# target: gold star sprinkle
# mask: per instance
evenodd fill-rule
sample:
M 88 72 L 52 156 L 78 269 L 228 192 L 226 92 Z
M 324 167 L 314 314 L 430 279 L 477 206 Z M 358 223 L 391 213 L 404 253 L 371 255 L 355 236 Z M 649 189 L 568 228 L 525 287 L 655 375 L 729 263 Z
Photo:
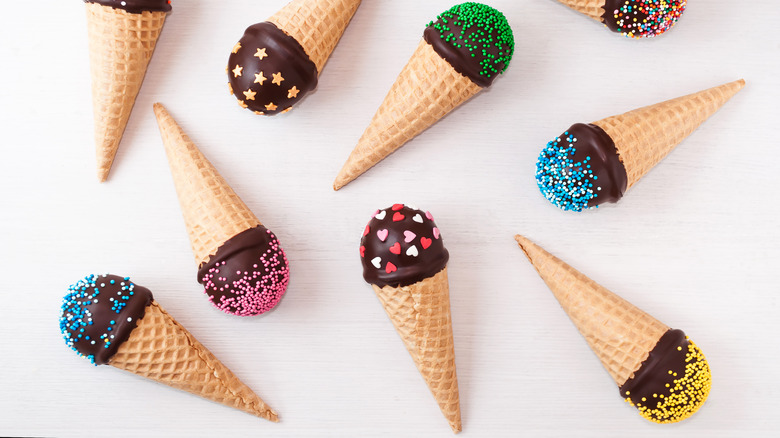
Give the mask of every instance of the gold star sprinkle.
M 239 105 L 243 108 L 247 108 L 248 107 L 246 103 L 242 100 L 238 100 Z
M 267 76 L 266 78 L 261 70 L 258 74 L 255 74 L 255 79 L 254 83 L 258 83 L 261 85 L 267 80 Z
M 259 111 L 254 111 L 254 114 L 259 115 L 264 115 L 264 113 Z
M 288 99 L 291 98 L 296 98 L 298 94 L 301 91 L 295 86 L 292 87 L 292 88 L 288 90 Z
M 258 57 L 261 60 L 269 56 L 266 52 L 266 48 L 258 48 L 257 51 L 257 53 L 252 56 Z
M 228 83 L 229 91 L 232 96 L 234 93 L 234 91 L 231 83 Z
M 282 111 L 281 114 L 287 113 L 288 112 L 292 110 L 292 107 L 288 107 L 288 108 Z
M 243 93 L 247 100 L 255 100 L 255 95 L 258 94 L 254 91 L 250 89 L 247 89 L 249 90 L 243 92 Z
M 232 52 L 234 54 L 236 54 L 241 48 L 242 47 L 240 42 L 239 42 L 233 47 Z
M 270 111 L 274 111 L 277 109 L 277 105 L 276 105 L 271 102 L 272 103 L 268 103 L 270 104 L 265 105 L 266 110 Z
M 236 66 L 232 71 L 234 75 L 234 77 L 238 77 L 243 75 L 242 74 L 243 67 L 236 65 Z
M 273 77 L 272 83 L 281 86 L 281 82 L 285 80 L 284 79 L 282 76 L 281 72 L 279 72 L 277 73 L 272 75 Z

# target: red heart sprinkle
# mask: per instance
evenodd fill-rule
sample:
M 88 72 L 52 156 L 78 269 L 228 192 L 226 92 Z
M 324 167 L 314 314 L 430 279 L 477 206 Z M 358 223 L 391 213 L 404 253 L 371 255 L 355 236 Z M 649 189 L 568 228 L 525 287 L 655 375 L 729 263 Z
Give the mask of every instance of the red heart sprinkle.
M 361 257 L 365 257 L 365 248 L 366 250 L 365 246 L 360 246 L 360 255 Z
M 404 205 L 402 204 L 394 204 L 391 209 L 394 211 L 396 211 L 400 210 L 404 208 Z
M 363 237 L 364 236 L 365 236 L 369 234 L 370 230 L 369 226 L 367 225 L 364 231 Z
M 386 266 L 386 273 L 391 273 L 397 271 L 397 267 L 393 264 L 394 263 L 388 262 Z
M 399 212 L 396 212 L 393 217 L 393 221 L 395 222 L 403 220 L 405 217 L 404 215 Z
M 426 249 L 431 246 L 432 242 L 432 239 L 424 237 L 422 237 L 421 240 L 421 242 L 423 249 Z
M 401 251 L 401 247 L 399 242 L 396 242 L 393 246 L 389 248 L 389 251 L 394 254 L 399 255 Z

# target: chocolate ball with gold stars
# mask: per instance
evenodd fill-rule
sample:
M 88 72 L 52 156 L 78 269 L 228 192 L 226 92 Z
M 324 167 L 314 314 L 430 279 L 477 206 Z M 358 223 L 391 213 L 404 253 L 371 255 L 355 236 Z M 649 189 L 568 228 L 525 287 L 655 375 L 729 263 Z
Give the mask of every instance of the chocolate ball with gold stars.
M 308 93 L 316 88 L 319 75 L 362 0 L 293 0 L 266 21 L 250 26 L 232 50 L 228 62 L 227 70 L 230 91 L 238 100 L 239 105 L 261 115 L 271 115 L 286 112 Z

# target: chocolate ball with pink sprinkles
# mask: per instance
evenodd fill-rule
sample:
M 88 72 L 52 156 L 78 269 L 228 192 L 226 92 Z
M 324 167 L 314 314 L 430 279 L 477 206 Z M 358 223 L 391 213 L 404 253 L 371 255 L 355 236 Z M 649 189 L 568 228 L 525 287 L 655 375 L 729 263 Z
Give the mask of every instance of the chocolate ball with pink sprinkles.
M 285 293 L 289 280 L 289 270 L 287 258 L 276 237 L 271 231 L 260 225 L 240 233 L 225 242 L 210 259 L 199 268 L 198 281 L 204 286 L 210 302 L 224 312 L 240 316 L 252 316 L 264 313 L 275 307 Z

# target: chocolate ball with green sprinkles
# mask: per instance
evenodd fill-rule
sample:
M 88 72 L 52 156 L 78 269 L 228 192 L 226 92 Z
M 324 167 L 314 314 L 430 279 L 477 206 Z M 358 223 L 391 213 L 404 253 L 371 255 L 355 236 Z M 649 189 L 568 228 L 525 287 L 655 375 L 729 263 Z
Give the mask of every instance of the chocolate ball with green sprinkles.
M 513 32 L 505 16 L 499 11 L 485 4 L 467 2 L 452 7 L 442 13 L 424 29 L 422 39 L 406 65 L 401 71 L 373 118 L 334 181 L 334 190 L 339 190 L 477 94 L 493 84 L 496 79 L 507 70 L 512 60 L 515 45 Z
M 442 58 L 452 65 L 454 69 L 482 87 L 489 87 L 498 76 L 506 70 L 510 63 L 514 52 L 514 39 L 512 30 L 503 14 L 494 8 L 480 3 L 469 2 L 457 5 L 440 14 L 435 21 L 430 22 L 424 32 L 424 38 Z

